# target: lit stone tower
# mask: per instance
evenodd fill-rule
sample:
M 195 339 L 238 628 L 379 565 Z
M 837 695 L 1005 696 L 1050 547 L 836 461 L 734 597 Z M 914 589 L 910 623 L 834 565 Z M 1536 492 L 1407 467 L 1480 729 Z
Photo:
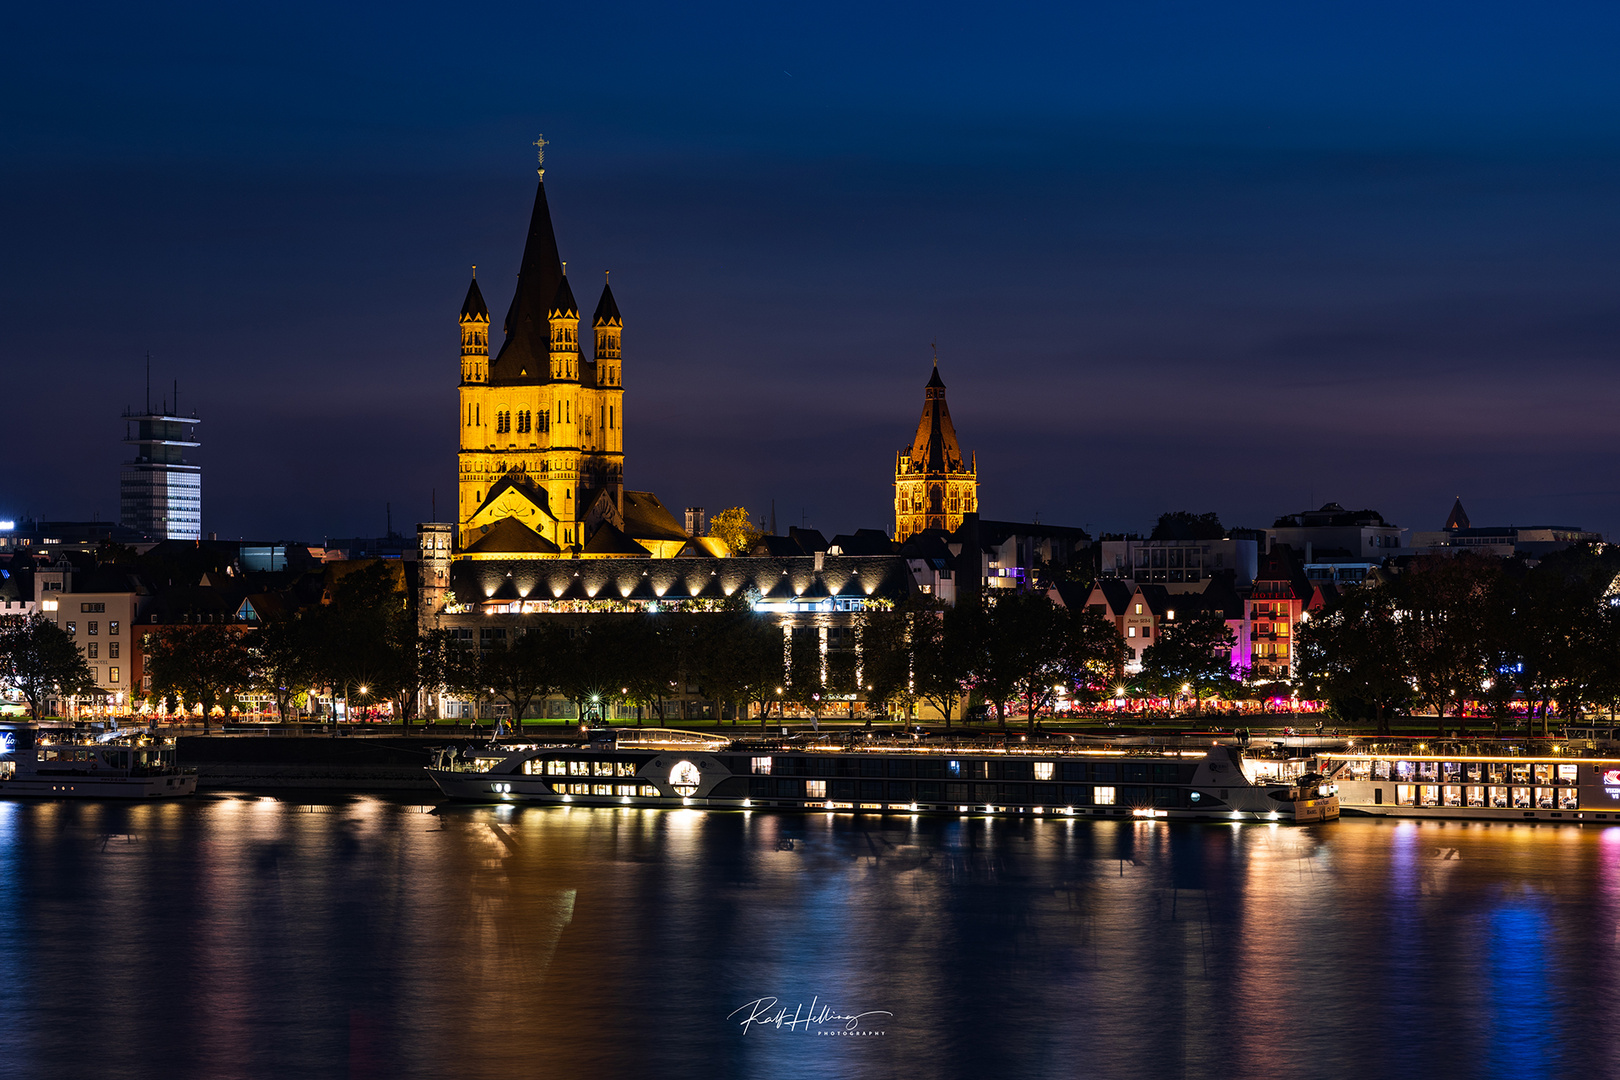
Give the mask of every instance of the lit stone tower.
M 895 473 L 895 538 L 901 541 L 926 529 L 954 530 L 961 525 L 964 514 L 977 511 L 976 457 L 964 463 L 946 402 L 946 388 L 938 373 L 936 357 L 934 371 L 926 386 L 923 410 L 913 443 L 897 453 Z
M 489 313 L 474 281 L 461 314 L 462 358 L 458 519 L 458 548 L 468 557 L 520 556 L 545 558 L 598 551 L 586 546 L 603 525 L 624 526 L 621 354 L 622 321 L 610 290 L 605 289 L 594 318 L 595 356 L 584 359 L 579 338 L 581 314 L 560 259 L 541 170 L 515 292 L 504 322 L 505 340 L 491 360 L 488 338 Z

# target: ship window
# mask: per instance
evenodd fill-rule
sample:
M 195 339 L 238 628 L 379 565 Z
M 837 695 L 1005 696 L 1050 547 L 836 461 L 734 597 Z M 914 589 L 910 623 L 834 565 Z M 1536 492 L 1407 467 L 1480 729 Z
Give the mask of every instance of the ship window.
M 610 762 L 595 762 L 594 767 L 593 774 L 599 776 L 614 776 L 614 763 Z
M 772 759 L 768 756 L 751 758 L 751 772 L 756 775 L 769 775 L 772 771 Z
M 568 775 L 585 776 L 590 774 L 589 765 L 591 763 L 584 761 L 570 761 L 568 764 Z
M 636 771 L 636 765 L 632 762 L 619 762 L 617 768 L 617 775 L 623 777 L 631 777 L 635 775 Z
M 646 784 L 640 785 L 640 794 L 643 796 L 658 796 L 659 792 L 657 786 Z
M 596 795 L 611 795 L 613 792 L 613 785 L 607 784 L 593 784 L 591 787 L 591 794 Z
M 809 798 L 821 799 L 826 797 L 826 781 L 822 780 L 806 780 L 806 796 Z
M 1578 766 L 1571 764 L 1561 764 L 1557 766 L 1558 781 L 1563 784 L 1572 784 L 1576 783 L 1578 772 Z
M 553 760 L 545 762 L 545 773 L 548 775 L 566 775 L 566 762 L 559 760 Z
M 621 784 L 615 786 L 615 793 L 620 796 L 632 796 L 637 794 L 637 785 L 629 784 Z
M 1098 786 L 1093 789 L 1093 800 L 1096 805 L 1112 805 L 1115 801 L 1116 792 L 1114 787 L 1110 787 Z
M 1038 780 L 1052 780 L 1054 772 L 1054 763 L 1047 761 L 1038 761 L 1033 763 L 1034 778 Z

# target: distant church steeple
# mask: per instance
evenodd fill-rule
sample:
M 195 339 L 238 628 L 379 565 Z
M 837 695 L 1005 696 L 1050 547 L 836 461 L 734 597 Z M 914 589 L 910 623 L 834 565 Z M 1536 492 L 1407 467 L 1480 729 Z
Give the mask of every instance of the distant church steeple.
M 1450 531 L 1470 528 L 1470 522 L 1458 495 L 1444 526 L 1446 530 Z
M 938 370 L 936 353 L 933 372 L 925 387 L 923 410 L 911 445 L 897 453 L 895 475 L 895 538 L 900 541 L 926 529 L 954 530 L 961 525 L 963 514 L 977 511 L 976 460 L 964 461 L 946 402 L 946 388 Z

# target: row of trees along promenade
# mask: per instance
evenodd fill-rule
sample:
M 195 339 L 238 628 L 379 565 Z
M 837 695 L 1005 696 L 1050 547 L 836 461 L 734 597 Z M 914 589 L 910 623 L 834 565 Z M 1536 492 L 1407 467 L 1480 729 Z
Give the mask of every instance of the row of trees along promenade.
M 729 717 L 766 720 L 790 704 L 819 716 L 833 701 L 864 700 L 869 708 L 910 716 L 923 706 L 948 719 L 965 709 L 1003 725 L 1016 714 L 1032 725 L 1064 698 L 1081 713 L 1114 698 L 1183 700 L 1195 712 L 1257 696 L 1231 655 L 1236 639 L 1220 613 L 1206 611 L 1164 626 L 1135 674 L 1124 675 L 1124 646 L 1116 627 L 1102 616 L 1055 605 L 1041 591 L 1000 594 L 983 602 L 943 609 L 926 596 L 860 616 L 853 640 L 826 652 L 815 630 L 790 634 L 739 597 L 733 610 L 704 614 L 634 613 L 539 617 L 471 642 L 447 630 L 418 633 L 415 613 L 392 573 L 379 564 L 341 579 L 328 602 L 250 626 L 220 623 L 142 628 L 150 703 L 167 713 L 231 714 L 247 696 L 272 700 L 279 717 L 295 720 L 315 689 L 360 707 L 387 703 L 395 720 L 411 726 L 425 697 L 445 692 L 528 718 L 548 699 L 567 699 L 578 716 L 605 716 L 609 704 L 634 709 L 638 720 L 679 721 L 693 693 Z M 1545 733 L 1555 707 L 1565 718 L 1613 710 L 1620 693 L 1620 611 L 1612 591 L 1620 553 L 1595 547 L 1558 553 L 1537 565 L 1468 554 L 1416 559 L 1401 572 L 1345 591 L 1298 629 L 1292 693 L 1319 706 L 1335 725 L 1391 731 L 1392 722 L 1421 709 L 1441 732 L 1483 720 L 1497 731 L 1538 720 Z M 46 619 L 13 617 L 0 624 L 0 682 L 21 692 L 37 719 L 50 699 L 96 694 L 89 669 L 71 638 Z

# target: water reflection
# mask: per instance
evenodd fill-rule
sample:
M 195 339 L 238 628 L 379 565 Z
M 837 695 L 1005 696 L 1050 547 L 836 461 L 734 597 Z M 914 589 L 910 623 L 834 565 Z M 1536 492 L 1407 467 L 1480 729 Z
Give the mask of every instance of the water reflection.
M 247 795 L 158 804 L 0 803 L 0 1059 L 18 1076 L 569 1076 L 852 1077 L 873 1076 L 1396 1076 L 1421 1071 L 1487 1076 L 1604 1073 L 1617 1048 L 1603 1021 L 1616 1004 L 1620 916 L 1620 831 L 1498 824 L 1344 822 L 1304 828 L 1123 822 L 557 808 L 426 807 L 371 798 L 292 802 Z M 762 998 L 838 1012 L 893 1014 L 855 1025 L 884 1035 L 828 1035 L 838 1024 L 744 1029 L 732 1011 Z

